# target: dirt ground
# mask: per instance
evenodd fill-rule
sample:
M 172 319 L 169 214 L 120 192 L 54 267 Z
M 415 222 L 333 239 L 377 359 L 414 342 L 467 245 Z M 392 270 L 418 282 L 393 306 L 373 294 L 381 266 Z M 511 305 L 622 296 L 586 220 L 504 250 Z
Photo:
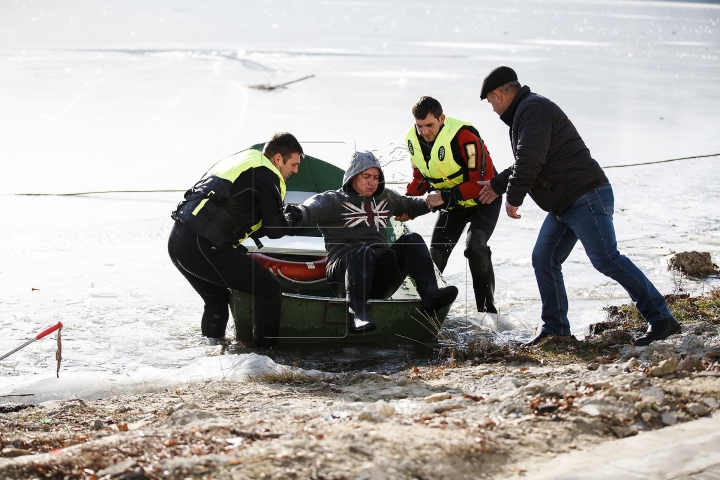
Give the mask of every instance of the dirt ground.
M 181 385 L 171 391 L 103 399 L 50 402 L 37 406 L 12 403 L 0 404 L 0 478 L 75 478 L 96 479 L 189 478 L 436 479 L 521 477 L 520 461 L 543 458 L 709 415 L 718 408 L 720 397 L 720 341 L 717 315 L 684 319 L 683 333 L 642 348 L 629 344 L 628 316 L 616 310 L 614 323 L 599 327 L 587 340 L 553 339 L 531 349 L 493 344 L 491 337 L 479 335 L 472 348 L 454 349 L 434 367 L 412 368 L 394 375 L 362 374 L 317 376 L 294 370 L 241 383 L 217 382 Z

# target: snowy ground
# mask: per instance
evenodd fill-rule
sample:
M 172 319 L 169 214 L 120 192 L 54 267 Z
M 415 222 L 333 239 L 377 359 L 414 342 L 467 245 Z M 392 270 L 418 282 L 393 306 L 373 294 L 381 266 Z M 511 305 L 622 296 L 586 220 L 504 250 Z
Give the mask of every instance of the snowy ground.
M 284 130 L 295 134 L 311 152 L 342 167 L 354 148 L 375 150 L 388 164 L 388 174 L 395 180 L 406 178 L 409 169 L 400 146 L 413 120 L 409 108 L 421 94 L 438 97 L 448 115 L 473 122 L 482 133 L 499 168 L 512 164 L 506 127 L 479 97 L 480 81 L 489 70 L 503 63 L 515 68 L 524 84 L 556 101 L 572 119 L 597 160 L 605 167 L 720 152 L 720 34 L 720 4 L 714 3 L 618 1 L 513 1 L 498 7 L 496 2 L 458 1 L 452 4 L 355 1 L 273 2 L 74 2 L 70 5 L 35 0 L 0 4 L 0 207 L 4 228 L 0 235 L 0 353 L 8 351 L 59 319 L 64 323 L 64 362 L 60 380 L 54 380 L 54 342 L 47 338 L 1 362 L 0 393 L 48 389 L 63 397 L 112 391 L 111 383 L 148 385 L 161 376 L 186 380 L 209 366 L 206 357 L 220 354 L 218 347 L 207 347 L 199 337 L 200 301 L 170 263 L 164 248 L 173 208 L 181 193 L 109 194 L 74 197 L 29 197 L 10 194 L 189 188 L 214 161 Z M 720 261 L 720 156 L 651 166 L 607 169 L 616 195 L 616 226 L 621 251 L 634 260 L 665 294 L 681 286 L 697 292 L 707 284 L 675 278 L 665 267 L 669 253 L 687 250 L 710 251 Z M 518 222 L 502 216 L 491 242 L 497 278 L 498 305 L 507 319 L 528 335 L 539 321 L 539 301 L 529 257 L 543 214 L 528 200 Z M 602 306 L 627 302 L 624 290 L 593 270 L 579 246 L 566 262 L 565 275 L 571 299 L 571 323 L 576 334 L 603 317 Z M 446 278 L 469 294 L 462 248 L 452 255 Z M 247 87 L 259 84 L 280 84 L 308 75 L 315 77 L 272 92 Z M 427 215 L 410 225 L 429 239 L 434 219 Z M 452 318 L 463 322 L 464 301 L 455 305 Z M 345 142 L 323 146 L 312 142 Z

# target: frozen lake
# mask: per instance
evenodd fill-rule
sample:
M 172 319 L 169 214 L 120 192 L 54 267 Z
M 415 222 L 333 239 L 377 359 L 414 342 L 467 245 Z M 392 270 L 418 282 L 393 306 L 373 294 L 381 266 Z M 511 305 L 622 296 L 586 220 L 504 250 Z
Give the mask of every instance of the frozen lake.
M 187 190 L 214 161 L 268 138 L 274 131 L 290 131 L 306 144 L 306 151 L 343 167 L 354 149 L 371 149 L 387 163 L 387 177 L 398 182 L 408 178 L 410 167 L 402 146 L 405 133 L 413 122 L 410 107 L 422 94 L 438 97 L 449 116 L 471 121 L 480 130 L 499 169 L 513 162 L 506 128 L 486 102 L 479 102 L 480 83 L 488 71 L 503 63 L 516 69 L 522 83 L 559 104 L 572 120 L 597 160 L 606 167 L 720 153 L 720 3 L 641 1 L 508 1 L 500 8 L 495 1 L 455 1 L 452 6 L 428 2 L 323 1 L 209 2 L 57 2 L 17 0 L 0 4 L 0 208 L 4 227 L 0 237 L 0 353 L 7 352 L 57 320 L 63 321 L 64 359 L 59 381 L 54 376 L 54 340 L 44 339 L 0 362 L 0 394 L 45 392 L 43 398 L 148 389 L 199 375 L 221 379 L 221 369 L 213 370 L 213 357 L 222 355 L 220 347 L 206 345 L 199 336 L 201 301 L 167 259 L 166 239 L 172 224 L 169 215 L 182 193 L 104 194 L 75 197 L 26 197 L 17 193 L 60 193 L 117 190 Z M 720 156 L 606 170 L 616 194 L 615 220 L 620 250 L 639 265 L 664 294 L 682 288 L 697 293 L 714 284 L 680 278 L 666 269 L 670 253 L 689 250 L 711 251 L 716 264 L 720 261 Z M 540 304 L 529 256 L 544 215 L 529 199 L 520 209 L 521 221 L 502 216 L 490 242 L 497 279 L 497 302 L 503 318 L 517 329 L 508 335 L 529 336 L 539 322 Z M 573 332 L 582 336 L 590 323 L 604 319 L 603 307 L 629 301 L 623 289 L 594 270 L 579 245 L 564 265 Z M 474 304 L 461 247 L 452 255 L 445 279 L 462 289 L 450 321 L 465 322 L 465 296 Z M 434 214 L 410 222 L 412 228 L 430 240 Z M 254 85 L 277 85 L 310 75 L 314 77 L 271 91 L 249 88 Z

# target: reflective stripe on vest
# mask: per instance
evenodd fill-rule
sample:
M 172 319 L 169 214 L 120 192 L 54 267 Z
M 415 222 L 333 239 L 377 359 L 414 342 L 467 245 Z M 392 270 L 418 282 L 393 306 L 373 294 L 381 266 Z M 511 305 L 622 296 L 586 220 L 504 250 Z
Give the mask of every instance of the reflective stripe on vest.
M 277 175 L 279 180 L 281 198 L 284 202 L 286 191 L 286 186 L 284 178 L 275 165 L 260 152 L 254 149 L 250 149 L 228 157 L 220 161 L 207 172 L 204 178 L 212 176 L 227 180 L 232 183 L 243 173 L 252 168 L 265 167 Z M 253 233 L 260 229 L 262 225 L 262 218 L 259 222 L 251 226 L 251 232 L 238 240 L 237 244 L 241 243 L 245 240 Z M 201 201 L 197 207 L 193 210 L 192 214 L 195 215 L 200 211 L 208 200 L 207 198 Z
M 470 123 L 445 116 L 444 126 L 440 131 L 434 142 L 430 155 L 430 160 L 426 162 L 421 149 L 415 124 L 411 127 L 406 136 L 406 145 L 413 164 L 431 184 L 435 189 L 448 189 L 464 183 L 466 170 L 464 166 L 455 161 L 452 151 L 451 142 L 462 126 L 475 127 Z M 474 199 L 461 200 L 457 203 L 464 207 L 478 205 Z

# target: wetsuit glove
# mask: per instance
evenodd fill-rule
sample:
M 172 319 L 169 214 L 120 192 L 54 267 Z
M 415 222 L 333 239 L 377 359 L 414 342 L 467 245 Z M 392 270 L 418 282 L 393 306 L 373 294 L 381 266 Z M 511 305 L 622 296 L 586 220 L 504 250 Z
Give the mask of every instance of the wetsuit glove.
M 451 190 L 440 190 L 441 196 L 444 203 L 443 204 L 432 209 L 433 212 L 440 210 L 448 210 L 458 205 L 458 201 L 455 193 Z
M 290 226 L 294 227 L 303 217 L 303 213 L 301 209 L 296 205 L 290 204 L 286 204 L 284 207 L 284 215 L 287 222 Z

